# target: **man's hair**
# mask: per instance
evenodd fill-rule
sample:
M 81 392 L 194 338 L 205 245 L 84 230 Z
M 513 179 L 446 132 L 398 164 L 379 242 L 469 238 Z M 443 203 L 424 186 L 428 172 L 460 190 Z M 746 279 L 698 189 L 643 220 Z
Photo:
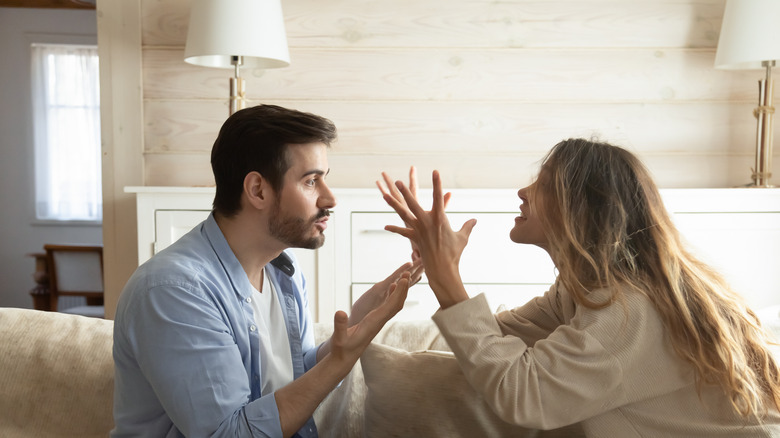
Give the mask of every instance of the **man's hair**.
M 316 115 L 272 105 L 260 105 L 240 110 L 229 117 L 223 125 L 213 146 L 211 156 L 211 164 L 215 179 L 216 191 L 213 206 L 215 212 L 226 217 L 234 216 L 241 208 L 240 203 L 244 179 L 248 173 L 255 171 L 261 174 L 277 193 L 282 188 L 284 175 L 290 166 L 287 152 L 288 146 L 293 145 L 316 143 L 323 143 L 328 147 L 336 138 L 336 128 L 330 120 Z

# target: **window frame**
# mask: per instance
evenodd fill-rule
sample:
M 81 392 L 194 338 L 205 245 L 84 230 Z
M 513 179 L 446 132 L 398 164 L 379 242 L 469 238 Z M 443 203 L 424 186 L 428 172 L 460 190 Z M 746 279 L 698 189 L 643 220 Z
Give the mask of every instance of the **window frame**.
M 28 214 L 30 218 L 30 224 L 34 226 L 81 227 L 102 227 L 104 215 L 101 215 L 101 220 L 72 220 L 38 219 L 36 212 L 36 180 L 35 125 L 35 119 L 32 100 L 33 86 L 32 79 L 33 75 L 32 68 L 32 52 L 31 48 L 33 44 L 69 45 L 98 47 L 97 34 L 69 34 L 47 33 L 25 33 L 28 58 L 27 63 L 29 81 L 28 86 L 30 96 L 28 133 L 30 141 L 28 149 L 29 153 L 28 168 L 28 185 L 31 189 L 27 207 Z M 103 179 L 102 164 L 100 179 Z M 103 200 L 106 197 L 102 194 Z

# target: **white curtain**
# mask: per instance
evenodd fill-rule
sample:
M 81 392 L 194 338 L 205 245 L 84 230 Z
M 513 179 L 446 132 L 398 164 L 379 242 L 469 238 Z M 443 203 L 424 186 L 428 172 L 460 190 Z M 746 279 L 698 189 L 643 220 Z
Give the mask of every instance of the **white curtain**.
M 102 221 L 101 156 L 100 129 L 98 57 L 96 47 L 88 46 L 32 44 L 32 65 L 34 124 L 36 198 L 35 202 L 36 218 L 42 220 L 73 220 Z

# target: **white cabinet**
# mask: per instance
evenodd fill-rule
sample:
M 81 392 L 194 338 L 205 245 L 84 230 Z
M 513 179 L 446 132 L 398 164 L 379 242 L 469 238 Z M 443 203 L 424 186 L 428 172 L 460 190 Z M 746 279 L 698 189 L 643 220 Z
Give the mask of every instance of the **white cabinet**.
M 673 190 L 663 191 L 666 204 L 673 213 L 674 222 L 696 256 L 722 273 L 736 291 L 745 296 L 750 306 L 755 310 L 780 304 L 780 189 L 746 188 L 747 189 Z
M 780 189 L 662 189 L 665 202 L 677 225 L 695 253 L 718 270 L 747 298 L 750 305 L 757 309 L 780 303 Z M 384 230 L 384 225 L 401 223 L 386 205 L 376 189 L 334 189 L 338 202 L 330 221 L 324 246 L 317 250 L 294 250 L 310 286 L 313 313 L 319 321 L 330 321 L 335 310 L 348 310 L 355 299 L 409 258 L 411 250 L 407 239 Z M 478 220 L 461 261 L 461 275 L 471 296 L 484 292 L 493 308 L 518 305 L 545 291 L 554 279 L 555 269 L 545 252 L 537 247 L 512 243 L 508 237 L 520 204 L 515 189 L 454 190 L 448 209 L 451 224 L 457 229 L 470 217 Z M 125 191 L 136 193 L 138 206 L 139 264 L 178 238 L 208 215 L 213 200 L 214 188 L 128 187 Z M 405 309 L 396 318 L 407 319 L 428 318 L 438 306 L 424 279 L 411 290 Z M 419 197 L 424 204 L 430 200 L 430 191 L 422 190 Z
M 501 304 L 516 306 L 547 290 L 555 276 L 554 266 L 546 253 L 538 247 L 514 244 L 507 238 L 519 211 L 520 201 L 514 189 L 497 189 L 493 190 L 455 190 L 447 209 L 450 223 L 457 230 L 469 219 L 476 218 L 477 222 L 461 260 L 461 277 L 470 296 L 485 293 L 494 310 Z M 390 224 L 401 225 L 401 221 L 395 213 L 390 211 L 376 190 L 356 190 L 342 192 L 335 211 L 340 212 L 339 220 L 348 214 L 349 223 L 337 222 L 336 249 L 344 252 L 339 257 L 351 260 L 348 269 L 339 268 L 336 273 L 337 283 L 349 283 L 351 296 L 335 296 L 339 308 L 348 306 L 373 284 L 383 279 L 396 267 L 409 260 L 411 249 L 409 242 L 401 236 L 385 231 L 384 226 Z M 403 319 L 415 319 L 428 318 L 439 306 L 427 284 L 427 280 L 424 276 L 420 283 L 411 290 L 405 308 L 396 318 Z M 430 203 L 430 190 L 423 190 L 418 195 L 422 203 Z M 337 236 L 348 236 L 343 241 Z

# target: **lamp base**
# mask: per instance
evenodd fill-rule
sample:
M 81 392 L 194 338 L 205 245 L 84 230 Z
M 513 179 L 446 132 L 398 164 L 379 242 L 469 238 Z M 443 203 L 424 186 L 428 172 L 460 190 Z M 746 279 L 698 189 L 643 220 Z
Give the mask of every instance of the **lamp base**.
M 753 111 L 757 122 L 756 146 L 755 159 L 755 166 L 753 169 L 752 178 L 754 187 L 774 187 L 770 182 L 772 175 L 773 118 L 775 110 L 773 103 L 773 81 L 771 75 L 771 70 L 774 65 L 774 61 L 763 63 L 766 69 L 766 75 L 765 79 L 759 81 L 759 100 L 757 108 Z
M 245 108 L 245 83 L 244 79 L 240 77 L 240 68 L 243 63 L 243 56 L 231 56 L 231 63 L 234 68 L 234 77 L 230 78 L 229 89 L 230 89 L 229 116 L 240 110 Z
M 229 115 L 232 115 L 236 112 L 240 110 L 245 108 L 246 103 L 245 96 L 245 92 L 244 88 L 245 82 L 243 78 L 234 77 L 230 79 L 230 92 L 229 111 Z

